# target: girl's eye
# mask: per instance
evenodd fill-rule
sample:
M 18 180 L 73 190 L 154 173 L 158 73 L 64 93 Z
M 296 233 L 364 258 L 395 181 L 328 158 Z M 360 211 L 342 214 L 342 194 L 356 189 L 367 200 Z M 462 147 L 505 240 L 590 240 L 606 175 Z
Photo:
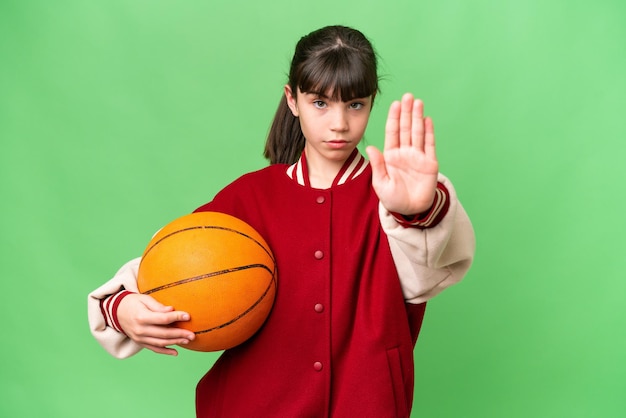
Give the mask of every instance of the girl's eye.
M 359 110 L 363 108 L 364 104 L 359 102 L 354 102 L 350 104 L 350 108 L 352 109 Z
M 320 100 L 315 100 L 313 103 L 313 105 L 317 108 L 324 108 L 326 107 L 326 103 L 324 101 Z

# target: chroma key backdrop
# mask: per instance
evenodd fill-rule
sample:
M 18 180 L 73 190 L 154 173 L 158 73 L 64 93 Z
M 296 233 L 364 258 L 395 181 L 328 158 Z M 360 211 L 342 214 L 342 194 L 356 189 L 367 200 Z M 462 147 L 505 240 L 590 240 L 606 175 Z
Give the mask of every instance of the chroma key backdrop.
M 626 3 L 620 0 L 523 0 L 284 1 L 0 0 L 0 267 L 2 274 L 2 354 L 0 358 L 0 416 L 10 418 L 194 417 L 194 386 L 220 354 L 182 350 L 176 359 L 145 351 L 127 360 L 112 359 L 89 334 L 86 309 L 87 294 L 110 278 L 123 263 L 141 254 L 153 234 L 163 225 L 209 201 L 217 191 L 243 173 L 265 167 L 262 152 L 266 133 L 281 95 L 293 49 L 299 37 L 322 26 L 338 23 L 358 28 L 371 39 L 380 56 L 381 85 L 364 142 L 381 147 L 388 105 L 408 90 L 423 99 L 435 126 L 441 171 L 451 178 L 477 232 L 476 261 L 464 281 L 430 301 L 415 352 L 414 418 L 561 418 L 626 416 L 626 197 Z

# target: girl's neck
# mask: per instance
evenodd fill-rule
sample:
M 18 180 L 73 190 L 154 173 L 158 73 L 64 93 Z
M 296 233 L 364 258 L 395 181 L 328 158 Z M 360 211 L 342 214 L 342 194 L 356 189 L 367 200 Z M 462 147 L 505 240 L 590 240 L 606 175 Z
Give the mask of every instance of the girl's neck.
M 312 188 L 321 189 L 327 189 L 331 187 L 334 181 L 342 166 L 342 163 L 336 166 L 329 164 L 323 168 L 318 164 L 307 161 L 307 165 L 310 184 Z
M 315 158 L 314 153 L 307 153 L 306 157 L 307 159 L 307 167 L 309 182 L 312 188 L 321 189 L 327 189 L 331 187 L 337 175 L 343 166 L 346 160 L 338 161 L 321 158 Z

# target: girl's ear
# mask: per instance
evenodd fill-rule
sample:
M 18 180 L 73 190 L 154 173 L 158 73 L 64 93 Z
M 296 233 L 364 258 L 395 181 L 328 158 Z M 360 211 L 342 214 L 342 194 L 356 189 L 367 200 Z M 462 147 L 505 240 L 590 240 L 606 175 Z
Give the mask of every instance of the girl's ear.
M 291 87 L 287 84 L 284 88 L 284 93 L 286 98 L 287 104 L 295 118 L 299 116 L 299 114 L 296 99 L 292 91 Z

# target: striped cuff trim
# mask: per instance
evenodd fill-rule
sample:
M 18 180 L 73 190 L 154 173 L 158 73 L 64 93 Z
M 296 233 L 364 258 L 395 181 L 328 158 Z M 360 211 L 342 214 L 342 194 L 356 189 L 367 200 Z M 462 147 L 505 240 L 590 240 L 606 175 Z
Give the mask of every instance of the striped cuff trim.
M 431 228 L 437 225 L 447 213 L 450 204 L 449 193 L 447 189 L 442 183 L 438 182 L 433 203 L 429 210 L 421 214 L 407 216 L 394 212 L 390 212 L 391 214 L 398 223 L 405 227 L 413 227 L 421 229 Z
M 117 316 L 117 310 L 120 303 L 125 297 L 129 295 L 135 293 L 127 290 L 123 290 L 115 294 L 109 296 L 102 300 L 100 305 L 102 313 L 106 323 L 106 325 L 116 330 L 117 332 L 124 333 L 119 323 Z

